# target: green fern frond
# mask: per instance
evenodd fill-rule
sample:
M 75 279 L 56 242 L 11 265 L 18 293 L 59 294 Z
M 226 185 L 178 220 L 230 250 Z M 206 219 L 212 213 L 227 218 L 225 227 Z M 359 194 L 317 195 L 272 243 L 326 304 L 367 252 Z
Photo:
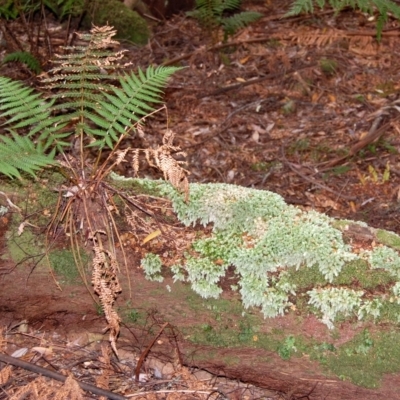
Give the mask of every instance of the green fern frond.
M 33 137 L 40 132 L 39 142 L 45 144 L 43 148 L 48 149 L 54 144 L 60 150 L 70 144 L 63 141 L 65 134 L 59 134 L 60 131 L 67 123 L 62 121 L 62 117 L 52 116 L 51 112 L 53 106 L 54 100 L 44 100 L 40 94 L 36 93 L 30 88 L 17 81 L 13 81 L 9 78 L 0 76 L 0 119 L 5 119 L 3 125 L 8 129 L 18 130 L 22 128 L 27 130 L 26 137 Z
M 225 12 L 231 11 L 235 11 L 239 9 L 241 4 L 241 0 L 214 0 L 214 6 L 213 4 L 214 13 L 219 16 L 221 16 Z
M 288 12 L 284 15 L 287 17 L 295 16 L 303 12 L 308 13 L 313 13 L 314 11 L 314 7 L 313 0 L 295 0 Z M 324 4 L 320 7 L 323 8 Z
M 4 57 L 3 62 L 3 63 L 12 62 L 19 62 L 25 64 L 30 70 L 36 74 L 38 74 L 41 72 L 41 68 L 40 61 L 33 55 L 29 52 L 21 51 L 19 52 L 14 52 L 9 54 Z
M 91 121 L 102 129 L 91 129 L 90 134 L 102 137 L 91 145 L 103 147 L 106 143 L 109 147 L 113 147 L 113 143 L 117 141 L 120 135 L 126 133 L 133 123 L 137 122 L 143 117 L 149 114 L 155 108 L 150 105 L 161 102 L 162 89 L 165 87 L 167 79 L 180 68 L 176 67 L 159 67 L 155 68 L 150 65 L 145 72 L 139 69 L 137 76 L 133 73 L 120 78 L 120 82 L 122 89 L 115 87 L 112 88 L 112 93 L 103 92 L 104 100 L 100 101 L 95 110 L 97 114 L 91 113 L 85 114 Z
M 197 19 L 200 25 L 206 30 L 210 32 L 215 28 L 219 26 L 219 18 L 222 14 L 223 10 L 220 12 L 217 11 L 215 6 L 216 0 L 196 0 L 196 9 L 187 13 L 187 15 Z
M 50 121 L 50 112 L 53 101 L 47 101 L 42 98 L 40 94 L 36 93 L 30 88 L 19 82 L 13 81 L 8 78 L 0 76 L 0 118 L 7 118 L 7 121 L 3 125 L 9 126 L 15 129 L 21 128 Z
M 0 136 L 0 172 L 12 178 L 15 177 L 20 178 L 20 171 L 23 171 L 34 176 L 36 171 L 44 167 L 55 163 L 54 158 L 55 152 L 53 151 L 49 154 L 44 154 L 43 149 L 40 145 L 35 145 L 31 139 L 26 136 L 21 136 L 12 131 L 11 132 L 11 137 L 5 136 Z
M 222 19 L 222 23 L 225 35 L 232 35 L 240 29 L 241 29 L 256 21 L 262 17 L 262 14 L 255 12 L 247 11 L 249 12 L 243 12 L 233 15 L 230 17 Z
M 15 1 L 13 0 L 3 0 L 0 5 L 0 17 L 8 20 L 12 20 L 17 18 L 19 14 L 19 10 L 18 9 L 15 5 Z
M 260 18 L 262 14 L 255 12 L 244 12 L 236 14 L 230 17 L 224 17 L 224 13 L 229 12 L 236 11 L 240 8 L 241 0 L 196 0 L 196 8 L 193 12 L 186 13 L 190 16 L 196 18 L 206 31 L 210 33 L 212 37 L 216 37 L 219 35 L 215 28 L 223 28 L 224 34 L 224 39 L 226 40 L 228 36 L 234 34 L 239 29 L 244 28 L 244 27 Z

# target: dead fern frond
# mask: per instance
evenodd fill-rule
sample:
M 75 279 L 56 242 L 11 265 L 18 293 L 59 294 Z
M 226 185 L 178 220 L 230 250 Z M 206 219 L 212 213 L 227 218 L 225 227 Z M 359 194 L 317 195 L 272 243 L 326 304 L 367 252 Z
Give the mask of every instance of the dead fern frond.
M 102 364 L 101 369 L 101 373 L 100 375 L 96 377 L 95 382 L 96 382 L 96 386 L 106 390 L 109 390 L 109 383 L 112 370 L 110 355 L 110 347 L 107 345 L 103 344 L 101 347 L 101 356 L 99 356 L 99 360 Z M 103 396 L 102 399 L 106 400 Z
M 113 308 L 114 303 L 118 294 L 122 291 L 117 277 L 118 267 L 117 261 L 115 255 L 103 248 L 99 234 L 98 232 L 93 239 L 93 249 L 95 254 L 93 260 L 92 284 L 95 292 L 99 297 L 108 325 L 107 329 L 110 331 L 109 338 L 112 348 L 117 355 L 118 353 L 116 346 L 116 342 L 120 329 L 120 318 L 117 313 Z
M 172 155 L 172 153 L 185 156 L 186 154 L 180 151 L 179 147 L 173 145 L 173 141 L 176 134 L 172 131 L 168 129 L 163 138 L 163 144 L 156 149 L 143 149 L 147 161 L 150 166 L 156 167 L 163 172 L 164 178 L 170 182 L 177 189 L 184 193 L 186 202 L 188 201 L 189 195 L 189 187 L 188 176 L 190 172 L 181 166 L 186 163 L 184 162 L 176 160 Z M 134 163 L 132 166 L 135 171 L 136 167 Z
M 1 326 L 0 328 L 0 351 L 3 351 L 5 349 L 7 341 L 6 343 L 6 340 L 4 334 L 4 330 Z
M 59 384 L 55 384 L 52 380 L 50 382 L 40 375 L 39 377 L 20 388 L 11 396 L 10 395 L 9 400 L 19 400 L 23 399 L 28 400 L 49 400 L 54 399 L 54 395 L 59 389 Z
M 82 389 L 80 387 L 78 383 L 74 378 L 72 374 L 70 374 L 67 378 L 62 387 L 55 394 L 54 400 L 63 400 L 67 399 L 72 400 L 84 400 L 84 393 Z
M 290 34 L 291 41 L 297 44 L 308 46 L 312 46 L 323 47 L 336 42 L 337 40 L 347 36 L 346 35 L 345 32 L 341 32 L 336 29 L 326 29 L 322 30 L 320 29 L 316 29 L 310 30 L 306 29 L 306 30 L 302 32 L 298 32 Z
M 5 385 L 8 381 L 10 378 L 12 374 L 12 368 L 14 368 L 10 365 L 7 365 L 7 366 L 1 369 L 0 372 L 0 385 Z
M 376 42 L 371 36 L 366 36 L 356 35 L 349 38 L 349 51 L 350 51 L 358 55 L 365 56 L 374 56 L 378 54 L 379 50 L 379 46 Z

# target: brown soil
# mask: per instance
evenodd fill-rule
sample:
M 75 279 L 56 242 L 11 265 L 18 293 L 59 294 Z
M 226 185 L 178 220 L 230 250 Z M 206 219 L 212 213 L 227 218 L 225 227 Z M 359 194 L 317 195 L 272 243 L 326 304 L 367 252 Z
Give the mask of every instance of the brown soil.
M 186 151 L 192 182 L 225 182 L 278 192 L 289 202 L 339 217 L 366 221 L 373 226 L 400 232 L 398 220 L 400 177 L 397 98 L 399 89 L 400 51 L 398 36 L 398 22 L 391 20 L 379 46 L 375 41 L 373 24 L 361 13 L 350 11 L 338 15 L 324 14 L 314 19 L 306 17 L 281 19 L 284 6 L 254 4 L 250 7 L 266 14 L 264 19 L 234 37 L 235 46 L 206 51 L 207 39 L 192 20 L 177 16 L 154 27 L 154 35 L 149 45 L 140 49 L 128 46 L 129 56 L 136 65 L 161 64 L 182 55 L 180 65 L 188 67 L 175 75 L 166 94 L 169 128 L 174 130 L 178 144 Z M 219 388 L 210 398 L 247 399 L 400 399 L 400 374 L 386 375 L 379 389 L 368 390 L 327 375 L 317 363 L 301 357 L 284 361 L 274 352 L 245 348 L 212 348 L 195 345 L 179 334 L 179 328 L 195 323 L 196 315 L 183 316 L 181 306 L 165 293 L 152 294 L 160 285 L 146 281 L 138 269 L 136 256 L 131 254 L 134 309 L 147 311 L 148 319 L 145 327 L 124 326 L 119 340 L 120 362 L 114 361 L 111 390 L 126 395 L 142 390 L 154 394 L 135 398 L 167 398 L 167 386 L 184 398 L 208 398 L 199 392 Z M 103 341 L 107 342 L 104 318 L 97 314 L 89 293 L 79 284 L 65 286 L 59 291 L 48 271 L 25 264 L 16 268 L 10 260 L 0 259 L 0 324 L 5 330 L 8 355 L 22 347 L 28 348 L 26 359 L 50 368 L 63 369 L 76 363 L 76 378 L 91 382 L 101 368 L 98 359 Z M 286 332 L 300 332 L 323 341 L 328 339 L 327 328 L 311 315 L 300 323 L 292 316 L 266 321 L 266 329 L 284 328 Z M 148 122 L 145 138 L 134 140 L 134 145 L 142 148 L 159 143 L 168 122 L 164 114 Z M 160 331 L 160 337 L 152 347 L 143 373 L 166 369 L 162 379 L 149 378 L 149 382 L 139 384 L 133 380 L 136 362 Z M 351 339 L 357 332 L 352 324 L 342 324 L 336 345 Z M 378 141 L 367 142 L 367 133 L 376 134 L 372 126 L 380 114 Z M 52 351 L 38 358 L 32 347 L 52 347 Z M 321 62 L 327 59 L 335 61 L 335 72 L 328 72 Z M 7 218 L 2 216 L 0 236 L 2 242 L 9 222 Z M 15 387 L 30 380 L 19 370 Z M 224 361 L 233 355 L 241 360 L 239 365 L 231 365 Z M 118 300 L 118 306 L 123 307 L 129 299 L 125 291 Z M 199 374 L 195 367 L 209 371 L 213 376 Z M 390 171 L 390 179 L 383 178 L 387 164 Z M 330 29 L 332 33 L 330 42 L 323 33 Z M 178 329 L 162 328 L 166 321 Z M 179 369 L 179 353 L 186 369 Z M 333 41 L 333 32 L 343 36 Z M 4 390 L 0 399 L 9 398 Z M 234 381 L 224 381 L 223 376 Z

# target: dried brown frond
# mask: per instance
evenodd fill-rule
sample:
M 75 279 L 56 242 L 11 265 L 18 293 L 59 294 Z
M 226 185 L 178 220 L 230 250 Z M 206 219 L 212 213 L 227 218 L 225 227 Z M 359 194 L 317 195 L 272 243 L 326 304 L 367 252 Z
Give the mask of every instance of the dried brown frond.
M 120 319 L 113 307 L 117 294 L 121 292 L 121 288 L 117 276 L 118 266 L 115 255 L 103 248 L 99 239 L 99 233 L 97 233 L 94 242 L 93 248 L 95 255 L 93 259 L 93 263 L 92 282 L 95 292 L 99 297 L 108 325 L 107 329 L 110 330 L 109 338 L 112 348 L 117 355 L 116 341 L 120 330 Z
M 13 395 L 9 397 L 9 400 L 22 400 L 20 399 L 29 400 L 47 400 L 54 399 L 54 395 L 59 389 L 59 384 L 55 385 L 53 381 L 46 380 L 44 377 L 40 376 L 28 384 L 18 389 Z
M 102 344 L 101 349 L 102 354 L 103 355 L 99 356 L 99 360 L 102 364 L 101 375 L 97 376 L 95 380 L 97 386 L 103 389 L 108 390 L 109 390 L 109 384 L 110 376 L 112 375 L 112 371 L 110 355 L 110 348 L 107 344 Z M 100 400 L 106 400 L 106 398 L 104 397 L 100 397 Z
M 170 182 L 173 186 L 185 194 L 186 201 L 188 200 L 189 194 L 189 184 L 187 176 L 191 173 L 181 166 L 186 162 L 178 161 L 172 156 L 172 153 L 185 156 L 185 152 L 180 152 L 180 148 L 173 145 L 175 134 L 172 130 L 167 130 L 163 138 L 163 144 L 156 149 L 145 149 L 144 151 L 146 159 L 150 166 L 156 167 L 163 172 L 164 178 Z
M 0 327 L 0 351 L 4 350 L 6 346 L 6 340 L 4 334 L 4 329 Z
M 4 385 L 10 378 L 12 374 L 12 366 L 10 365 L 8 365 L 6 366 L 0 370 L 0 385 Z
M 135 176 L 136 174 L 137 176 L 139 169 L 139 159 L 141 150 L 139 149 L 134 149 L 132 152 L 132 161 L 131 165 Z
M 184 193 L 186 201 L 189 199 L 189 188 L 188 175 L 191 173 L 183 167 L 186 163 L 183 161 L 179 161 L 174 158 L 173 155 L 186 156 L 186 153 L 180 151 L 180 147 L 173 145 L 175 134 L 172 130 L 167 130 L 163 137 L 163 144 L 155 149 L 131 149 L 130 152 L 132 156 L 131 166 L 135 175 L 137 175 L 140 168 L 139 163 L 141 154 L 143 153 L 149 166 L 159 169 L 163 174 L 165 179 L 169 181 L 174 187 Z
M 125 158 L 127 153 L 128 153 L 130 149 L 128 148 L 124 150 L 120 150 L 116 152 L 116 158 L 115 165 L 119 165 L 120 163 L 124 161 Z
M 314 29 L 312 30 L 307 30 L 303 32 L 297 32 L 290 35 L 292 41 L 296 43 L 301 45 L 312 46 L 323 47 L 332 43 L 338 40 L 338 38 L 346 37 L 345 33 L 342 33 L 335 29 L 329 29 L 319 30 Z
M 64 399 L 73 400 L 84 400 L 84 393 L 82 389 L 80 387 L 78 383 L 74 378 L 72 374 L 70 374 L 67 378 L 62 387 L 55 394 L 54 400 L 66 400 Z
M 374 38 L 370 36 L 362 36 L 356 35 L 358 36 L 352 36 L 349 40 L 349 50 L 354 53 L 358 55 L 365 56 L 373 56 L 377 54 L 379 50 L 379 46 Z
M 107 25 L 105 26 L 93 26 L 92 30 L 91 30 L 93 38 L 91 42 L 92 46 L 98 49 L 111 47 L 120 45 L 118 41 L 112 40 L 112 37 L 116 35 L 117 31 L 112 27 Z M 83 37 L 85 35 L 77 33 L 79 37 Z

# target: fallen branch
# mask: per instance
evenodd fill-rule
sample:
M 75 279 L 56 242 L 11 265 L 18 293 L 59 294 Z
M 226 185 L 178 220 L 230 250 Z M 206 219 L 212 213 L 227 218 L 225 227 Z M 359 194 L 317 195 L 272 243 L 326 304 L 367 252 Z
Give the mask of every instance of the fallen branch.
M 9 364 L 13 365 L 50 378 L 64 383 L 68 377 L 61 374 L 22 360 L 0 353 L 0 361 Z M 105 390 L 97 387 L 93 385 L 82 382 L 76 380 L 81 389 L 88 391 L 94 394 L 108 398 L 112 400 L 127 400 L 127 398 L 123 396 L 110 391 Z

